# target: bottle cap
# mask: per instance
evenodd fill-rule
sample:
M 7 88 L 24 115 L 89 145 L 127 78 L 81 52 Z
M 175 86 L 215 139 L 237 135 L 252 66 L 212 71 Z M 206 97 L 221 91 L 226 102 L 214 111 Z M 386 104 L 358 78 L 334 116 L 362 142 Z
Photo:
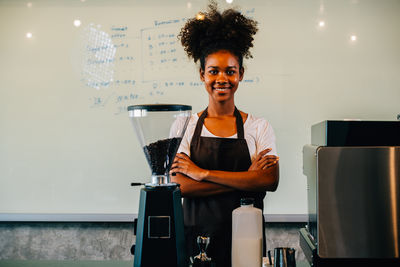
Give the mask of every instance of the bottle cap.
M 254 198 L 241 198 L 240 201 L 240 205 L 250 205 L 254 204 Z

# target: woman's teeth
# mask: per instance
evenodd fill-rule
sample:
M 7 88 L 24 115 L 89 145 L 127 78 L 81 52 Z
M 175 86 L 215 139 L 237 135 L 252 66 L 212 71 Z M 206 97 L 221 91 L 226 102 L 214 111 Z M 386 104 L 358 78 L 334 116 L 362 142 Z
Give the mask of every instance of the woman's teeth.
M 225 88 L 215 88 L 216 91 L 221 92 L 226 92 L 230 90 L 231 89 Z

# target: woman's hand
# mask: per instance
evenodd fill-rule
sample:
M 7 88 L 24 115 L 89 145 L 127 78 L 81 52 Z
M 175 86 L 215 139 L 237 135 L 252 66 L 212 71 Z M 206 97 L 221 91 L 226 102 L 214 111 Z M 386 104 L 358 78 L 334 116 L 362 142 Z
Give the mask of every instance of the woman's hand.
M 248 170 L 251 171 L 260 170 L 264 170 L 278 163 L 279 157 L 272 155 L 265 155 L 272 150 L 270 149 L 272 148 L 267 148 L 259 153 L 256 158 L 252 163 Z
M 174 173 L 180 173 L 185 175 L 197 181 L 202 181 L 207 175 L 207 170 L 198 167 L 197 165 L 193 163 L 189 157 L 184 153 L 177 153 L 173 163 L 171 167 L 170 174 L 170 175 L 174 175 Z

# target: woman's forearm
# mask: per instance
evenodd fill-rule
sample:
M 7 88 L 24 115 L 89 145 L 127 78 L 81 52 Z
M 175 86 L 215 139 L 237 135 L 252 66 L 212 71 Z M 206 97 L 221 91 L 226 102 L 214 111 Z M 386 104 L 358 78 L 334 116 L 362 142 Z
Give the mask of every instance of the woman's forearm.
M 239 190 L 250 191 L 275 191 L 278 185 L 279 181 L 279 164 L 277 163 L 272 166 L 264 170 L 247 171 L 239 172 L 231 172 L 212 170 L 208 170 L 205 175 L 202 181 L 206 181 L 229 187 Z
M 262 153 L 260 153 L 256 160 L 251 165 L 248 171 L 238 172 L 234 172 L 214 170 L 208 170 L 201 168 L 192 162 L 190 158 L 185 154 L 179 152 L 176 156 L 170 172 L 178 175 L 172 180 L 180 184 L 183 194 L 195 195 L 198 194 L 205 195 L 216 194 L 229 188 L 236 190 L 253 191 L 275 191 L 278 185 L 279 179 L 279 162 L 277 158 L 263 157 Z
M 171 181 L 180 184 L 181 193 L 183 197 L 201 197 L 214 195 L 229 192 L 236 190 L 235 189 L 223 185 L 205 181 L 199 182 L 177 172 L 176 176 L 171 176 Z

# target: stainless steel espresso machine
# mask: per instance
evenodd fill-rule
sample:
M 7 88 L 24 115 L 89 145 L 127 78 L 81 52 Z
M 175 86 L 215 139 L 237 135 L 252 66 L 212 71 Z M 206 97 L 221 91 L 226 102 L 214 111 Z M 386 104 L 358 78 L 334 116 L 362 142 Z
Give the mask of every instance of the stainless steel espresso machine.
M 141 190 L 136 236 L 136 245 L 134 249 L 134 267 L 154 267 L 158 266 L 173 267 L 187 267 L 189 262 L 185 252 L 185 244 L 181 195 L 178 184 L 170 182 L 169 172 L 177 150 L 184 134 L 191 115 L 191 106 L 183 105 L 173 105 L 158 104 L 154 105 L 136 105 L 128 107 L 129 116 L 135 131 L 152 172 L 151 182 L 146 184 Z
M 307 227 L 300 230 L 300 244 L 311 266 L 400 266 L 400 121 L 324 121 L 312 126 L 311 140 L 312 144 L 303 146 L 303 172 L 307 176 L 308 192 L 308 207 L 309 217 Z

